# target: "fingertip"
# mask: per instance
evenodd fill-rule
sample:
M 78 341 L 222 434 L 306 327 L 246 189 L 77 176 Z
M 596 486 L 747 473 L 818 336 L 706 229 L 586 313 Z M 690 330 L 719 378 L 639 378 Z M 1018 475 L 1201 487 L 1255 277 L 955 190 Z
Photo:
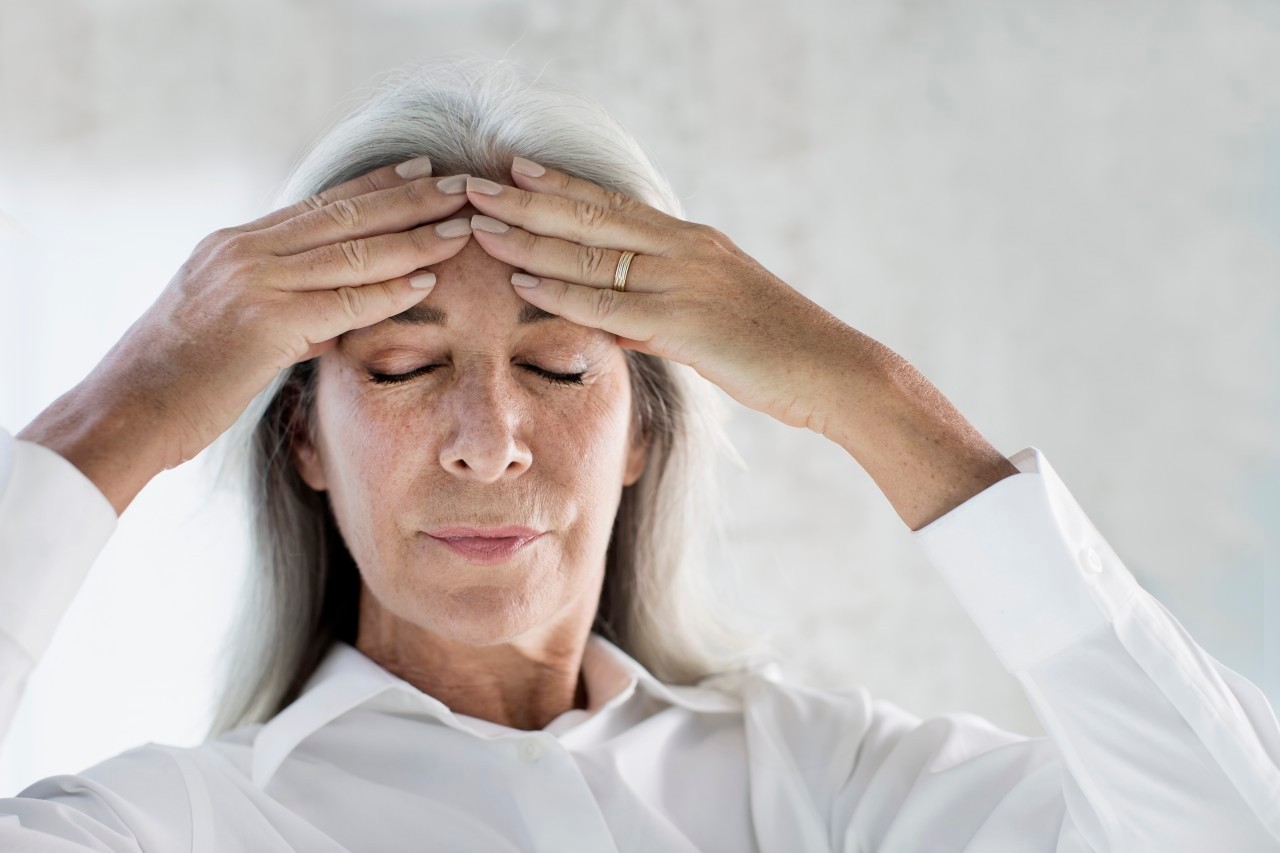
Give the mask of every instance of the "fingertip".
M 424 272 L 409 277 L 408 282 L 411 288 L 424 295 L 428 292 L 435 286 L 437 279 L 436 273 L 430 272 Z
M 432 176 L 432 164 L 429 156 L 423 155 L 398 164 L 393 170 L 402 178 L 408 180 L 424 177 Z
M 546 169 L 538 163 L 523 157 L 516 156 L 513 159 L 511 170 L 513 174 L 518 174 L 533 178 L 541 177 L 546 174 Z

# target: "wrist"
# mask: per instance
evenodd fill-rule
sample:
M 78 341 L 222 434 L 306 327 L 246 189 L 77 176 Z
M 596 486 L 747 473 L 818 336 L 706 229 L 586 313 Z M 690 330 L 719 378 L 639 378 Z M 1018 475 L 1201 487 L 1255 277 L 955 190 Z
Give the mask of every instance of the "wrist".
M 922 528 L 1001 479 L 1019 472 L 926 377 L 899 355 L 863 335 L 861 358 L 852 359 L 853 367 L 843 374 L 840 416 L 827 418 L 823 434 L 846 450 L 874 480 L 912 532 Z
M 140 395 L 122 394 L 94 384 L 92 375 L 57 399 L 14 437 L 40 444 L 64 457 L 99 488 L 119 516 L 156 474 L 180 463 L 172 454 L 173 442 L 168 441 L 160 427 L 162 420 L 159 412 Z

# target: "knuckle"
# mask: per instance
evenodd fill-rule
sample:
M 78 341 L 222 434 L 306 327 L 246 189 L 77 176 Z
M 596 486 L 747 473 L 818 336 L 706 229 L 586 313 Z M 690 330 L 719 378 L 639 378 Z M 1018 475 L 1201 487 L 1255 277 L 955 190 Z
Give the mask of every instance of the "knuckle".
M 349 269 L 358 274 L 363 274 L 370 266 L 369 250 L 367 242 L 363 240 L 347 240 L 336 244 L 335 248 L 340 254 Z
M 435 192 L 428 192 L 426 182 L 419 180 L 414 180 L 405 184 L 401 187 L 401 191 L 408 203 L 413 207 L 421 207 L 429 203 L 435 196 Z M 430 185 L 434 188 L 434 182 Z
M 241 229 L 234 227 L 223 227 L 213 232 L 205 238 L 205 241 L 216 244 L 220 244 L 225 242 L 234 236 L 244 233 Z
M 691 223 L 689 229 L 694 238 L 696 244 L 700 247 L 706 249 L 723 250 L 733 247 L 732 241 L 721 231 L 709 225 L 698 223 Z
M 256 243 L 251 232 L 235 231 L 224 238 L 217 244 L 218 254 L 230 258 L 242 259 L 250 257 L 256 254 Z
M 700 239 L 710 242 L 718 242 L 718 238 L 722 236 L 720 232 L 712 226 L 702 223 L 690 223 L 690 230 Z
M 340 199 L 326 205 L 322 208 L 339 226 L 346 230 L 355 230 L 362 224 L 365 218 L 358 204 L 349 199 Z
M 533 193 L 524 192 L 515 194 L 515 203 L 518 208 L 523 209 L 529 209 L 533 207 L 536 197 Z
M 590 282 L 595 280 L 604 271 L 609 250 L 599 247 L 585 246 L 579 254 L 579 261 L 582 280 Z
M 315 211 L 323 209 L 329 202 L 324 193 L 322 192 L 307 197 L 298 202 L 297 206 L 300 212 L 304 212 Z
M 608 209 L 615 212 L 627 213 L 631 213 L 638 209 L 639 205 L 638 201 L 630 195 L 617 190 L 608 189 L 605 194 Z
M 573 203 L 572 211 L 573 217 L 578 226 L 586 232 L 597 230 L 608 216 L 607 210 L 593 203 L 579 200 Z
M 230 227 L 224 227 L 216 230 L 207 235 L 196 244 L 195 251 L 199 253 L 206 253 L 215 250 L 221 246 L 235 234 L 240 233 L 237 229 Z
M 357 320 L 361 314 L 364 298 L 359 288 L 351 286 L 342 286 L 333 290 L 339 308 L 345 321 L 349 323 Z
M 595 297 L 592 302 L 590 323 L 597 327 L 603 326 L 606 321 L 613 315 L 617 308 L 619 293 L 609 288 L 602 288 L 595 291 Z

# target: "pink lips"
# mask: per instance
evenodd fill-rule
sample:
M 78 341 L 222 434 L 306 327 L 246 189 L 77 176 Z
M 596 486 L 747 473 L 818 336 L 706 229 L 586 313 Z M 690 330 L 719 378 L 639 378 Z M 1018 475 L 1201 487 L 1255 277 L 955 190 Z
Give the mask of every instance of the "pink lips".
M 540 538 L 542 534 L 527 528 L 513 528 L 497 529 L 500 533 L 509 530 L 519 531 L 517 535 L 503 536 L 467 536 L 454 533 L 460 528 L 451 528 L 446 530 L 427 534 L 430 538 L 472 562 L 487 565 L 500 563 L 509 559 L 526 546 Z

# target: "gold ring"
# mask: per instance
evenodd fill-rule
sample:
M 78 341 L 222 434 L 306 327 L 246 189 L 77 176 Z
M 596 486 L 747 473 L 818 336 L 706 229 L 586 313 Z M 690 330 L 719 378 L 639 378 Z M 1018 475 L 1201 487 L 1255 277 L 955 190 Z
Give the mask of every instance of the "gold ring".
M 632 251 L 626 251 L 622 253 L 616 268 L 613 285 L 613 289 L 620 292 L 625 290 L 626 280 L 630 264 L 636 253 Z

